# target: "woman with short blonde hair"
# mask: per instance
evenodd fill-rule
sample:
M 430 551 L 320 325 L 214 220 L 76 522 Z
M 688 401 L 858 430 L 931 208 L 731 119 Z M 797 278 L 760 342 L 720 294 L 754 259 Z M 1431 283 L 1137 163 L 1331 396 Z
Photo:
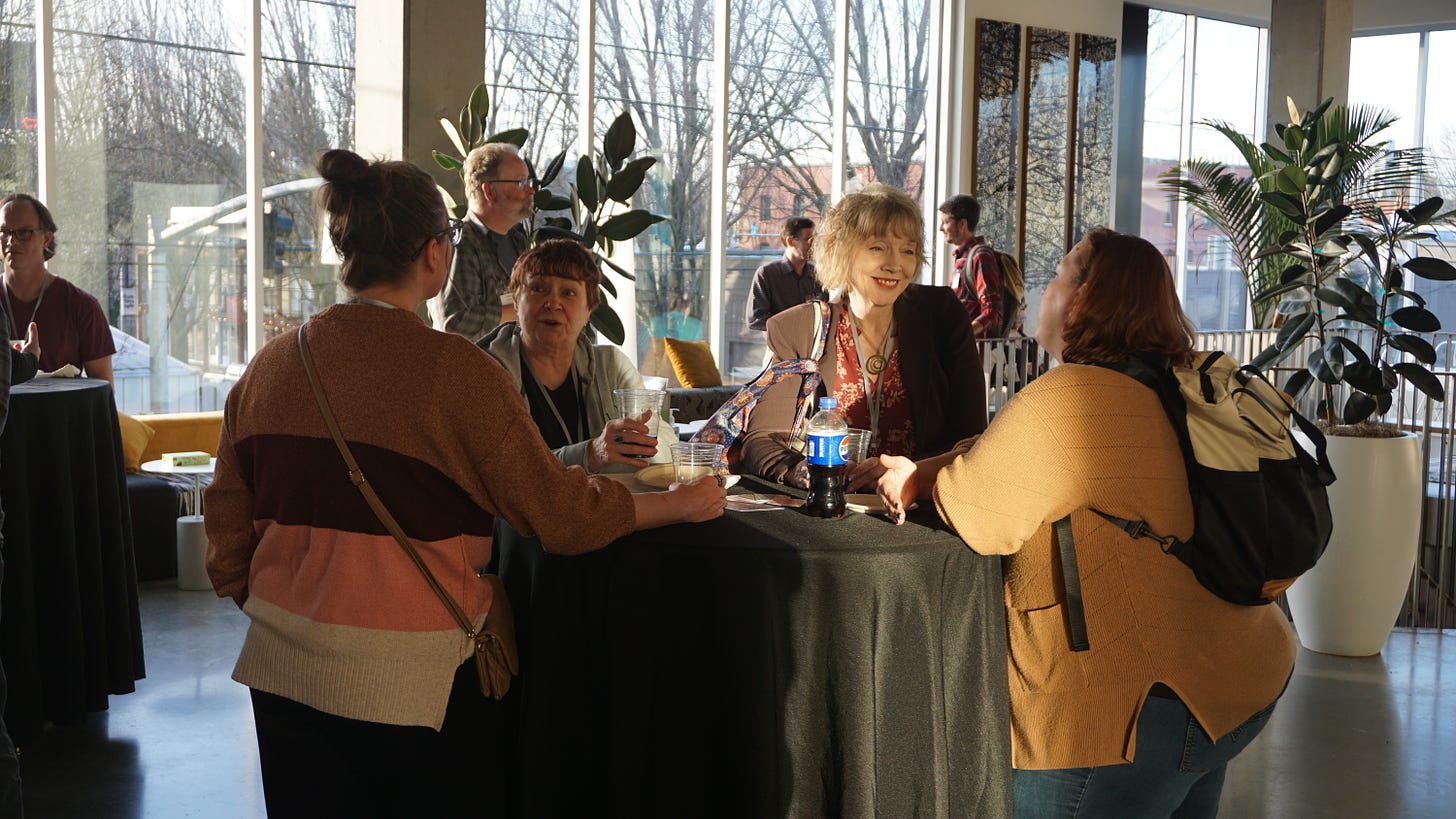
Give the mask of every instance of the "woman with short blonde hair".
M 969 318 L 949 288 L 915 284 L 925 260 L 924 226 L 918 205 L 901 191 L 881 184 L 873 184 L 846 196 L 829 211 L 816 238 L 817 277 L 830 292 L 829 321 L 822 355 L 817 362 L 822 381 L 818 394 L 835 397 L 850 426 L 871 431 L 870 456 L 849 472 L 850 488 L 870 485 L 883 471 L 876 454 L 922 457 L 943 453 L 961 439 L 979 433 L 986 425 L 985 384 Z M 743 442 L 741 470 L 789 485 L 808 486 L 807 462 L 790 437 L 798 409 L 799 380 L 790 377 L 769 388 L 752 412 Z M 812 303 L 794 307 L 768 320 L 767 340 L 774 362 L 810 356 L 823 329 L 819 309 Z

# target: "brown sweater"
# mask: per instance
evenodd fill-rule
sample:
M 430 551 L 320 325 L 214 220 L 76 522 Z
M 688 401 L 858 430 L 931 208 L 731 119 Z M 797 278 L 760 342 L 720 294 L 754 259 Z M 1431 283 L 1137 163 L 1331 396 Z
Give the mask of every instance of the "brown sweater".
M 470 654 L 469 642 L 398 543 L 386 532 L 353 484 L 320 414 L 304 373 L 295 334 L 288 333 L 266 345 L 227 398 L 215 479 L 205 494 L 209 573 L 219 594 L 237 600 L 253 620 L 233 677 L 243 683 L 343 717 L 399 725 L 441 726 L 455 670 Z M 632 498 L 622 485 L 563 466 L 546 448 L 509 379 L 492 358 L 463 338 L 429 329 L 410 311 L 347 303 L 329 308 L 308 322 L 308 340 L 331 406 L 361 468 L 439 581 L 478 625 L 492 604 L 489 586 L 476 574 L 490 559 L 494 519 L 500 516 L 524 534 L 538 536 L 548 552 L 575 553 L 597 549 L 634 528 Z
M 1021 769 L 1047 769 L 1118 764 L 1135 758 L 1135 723 L 1150 685 L 1160 681 L 1175 690 L 1212 738 L 1220 737 L 1278 698 L 1292 671 L 1296 650 L 1292 629 L 1277 606 L 1246 607 L 1225 602 L 1203 588 L 1186 566 L 1149 540 L 1135 540 L 1087 510 L 1090 506 L 1125 518 L 1146 520 L 1155 530 L 1187 537 L 1193 528 L 1184 467 L 1174 434 L 1154 393 L 1123 374 L 1096 367 L 1063 364 L 1035 381 L 1003 409 L 972 449 L 941 472 L 933 494 L 943 519 L 978 553 L 1008 555 L 1005 565 L 1014 766 Z M 1060 575 L 1054 556 L 1051 524 L 1071 512 L 1091 648 L 1080 654 L 1069 650 Z

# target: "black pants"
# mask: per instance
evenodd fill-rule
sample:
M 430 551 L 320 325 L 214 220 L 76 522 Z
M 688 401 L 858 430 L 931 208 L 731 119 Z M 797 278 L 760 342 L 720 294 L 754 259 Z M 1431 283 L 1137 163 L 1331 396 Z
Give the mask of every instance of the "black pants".
M 514 807 L 503 802 L 508 792 L 503 786 L 501 706 L 479 693 L 473 658 L 458 668 L 442 730 L 368 722 L 327 714 L 300 703 L 255 689 L 251 692 L 268 815 L 273 819 L 293 817 L 469 817 L 510 815 Z

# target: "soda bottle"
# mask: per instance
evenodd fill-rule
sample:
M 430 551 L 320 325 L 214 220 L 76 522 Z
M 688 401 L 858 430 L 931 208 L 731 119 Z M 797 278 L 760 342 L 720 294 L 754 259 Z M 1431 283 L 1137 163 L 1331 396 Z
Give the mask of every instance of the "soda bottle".
M 833 397 L 821 397 L 818 401 L 819 411 L 808 421 L 806 450 L 809 474 L 809 492 L 805 508 L 808 515 L 826 518 L 839 518 L 845 513 L 843 470 L 845 463 L 842 446 L 848 430 L 847 423 L 837 410 L 837 400 Z

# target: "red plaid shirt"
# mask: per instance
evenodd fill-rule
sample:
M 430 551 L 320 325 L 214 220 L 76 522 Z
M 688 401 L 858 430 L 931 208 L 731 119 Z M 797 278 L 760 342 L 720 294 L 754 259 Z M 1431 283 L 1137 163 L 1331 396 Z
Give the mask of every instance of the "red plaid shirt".
M 956 295 L 970 316 L 975 334 L 979 338 L 986 337 L 988 332 L 995 332 L 1000 328 L 1002 320 L 1001 273 L 998 260 L 991 246 L 980 236 L 973 236 L 967 243 L 956 248 L 953 252 L 953 272 L 951 285 Z M 966 271 L 968 263 L 970 268 L 969 276 Z

